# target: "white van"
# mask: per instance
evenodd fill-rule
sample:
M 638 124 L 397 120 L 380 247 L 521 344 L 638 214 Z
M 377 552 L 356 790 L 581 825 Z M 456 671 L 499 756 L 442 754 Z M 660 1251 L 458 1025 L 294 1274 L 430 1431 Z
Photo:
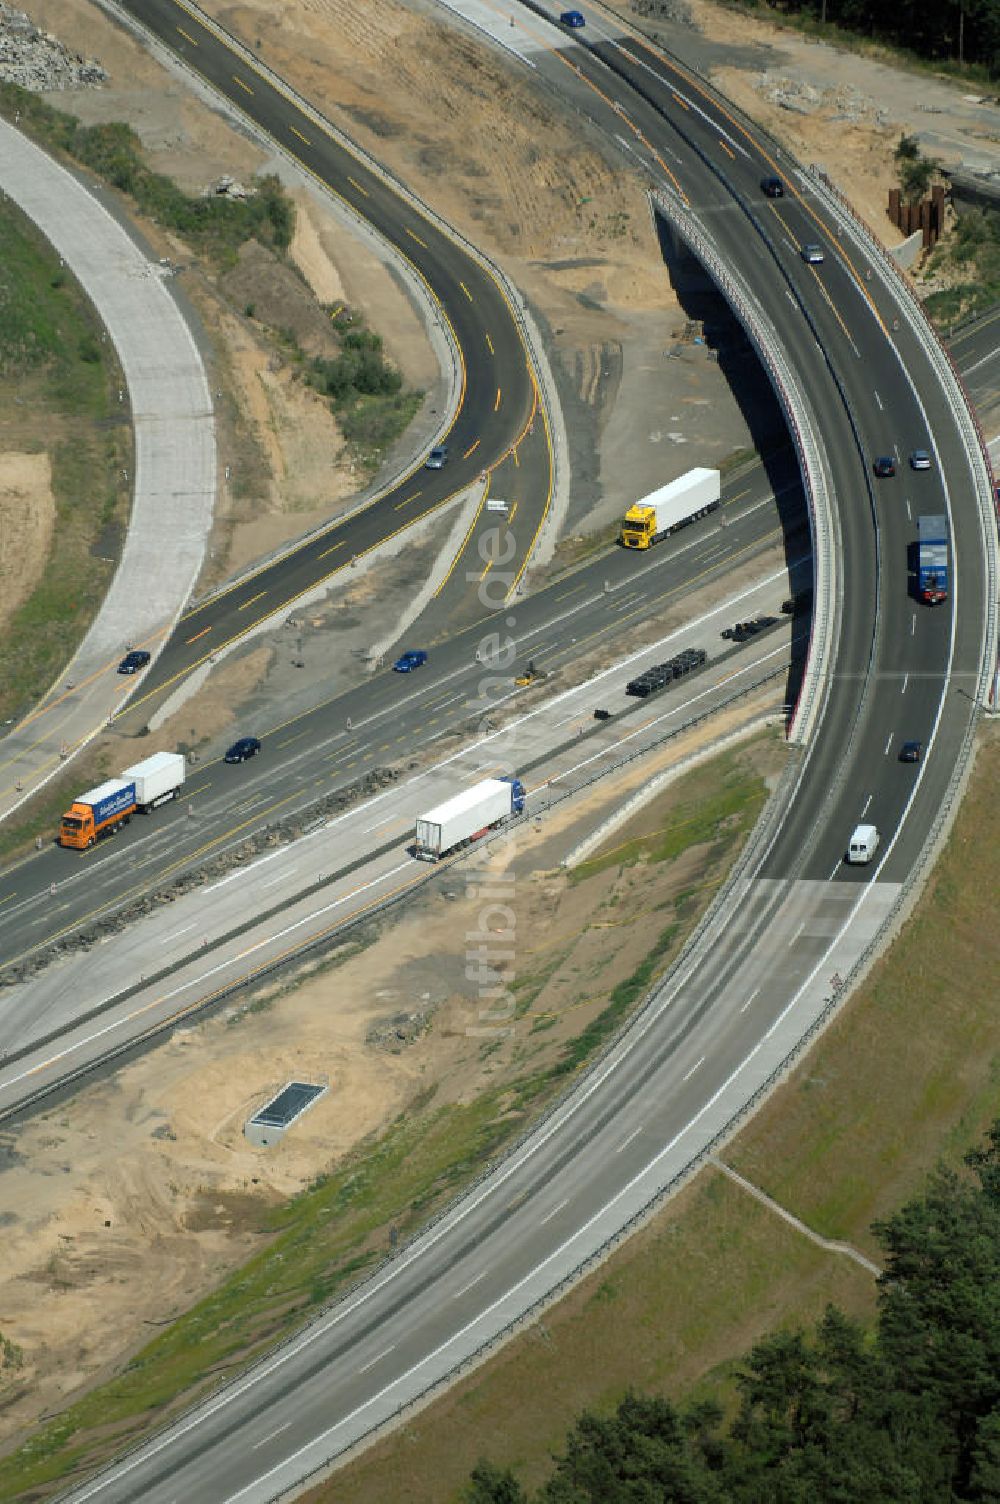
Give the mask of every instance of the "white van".
M 499 498 L 488 498 L 486 505 L 487 512 L 507 514 L 509 509 L 507 501 Z
M 875 825 L 865 824 L 859 824 L 852 833 L 849 844 L 846 860 L 851 864 L 866 864 L 872 860 L 878 848 L 879 842 L 879 833 Z

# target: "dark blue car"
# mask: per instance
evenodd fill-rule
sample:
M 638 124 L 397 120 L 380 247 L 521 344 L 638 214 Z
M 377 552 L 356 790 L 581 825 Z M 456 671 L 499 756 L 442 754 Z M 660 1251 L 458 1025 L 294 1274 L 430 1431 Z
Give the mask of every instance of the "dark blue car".
M 560 21 L 563 25 L 573 29 L 578 29 L 585 26 L 585 19 L 582 13 L 578 10 L 573 9 L 562 12 L 560 16 Z
M 393 671 L 401 673 L 408 673 L 424 665 L 428 660 L 428 653 L 423 650 L 407 650 L 393 665 Z

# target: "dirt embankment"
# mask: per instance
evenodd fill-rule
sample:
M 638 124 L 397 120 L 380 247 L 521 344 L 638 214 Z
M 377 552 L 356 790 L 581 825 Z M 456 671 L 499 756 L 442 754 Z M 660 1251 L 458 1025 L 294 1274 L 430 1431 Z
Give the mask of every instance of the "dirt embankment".
M 546 821 L 541 832 L 523 829 L 493 876 L 514 891 L 515 960 L 497 968 L 518 1000 L 512 1034 L 498 1039 L 482 1036 L 480 995 L 453 937 L 477 929 L 483 868 L 450 872 L 392 920 L 351 940 L 331 962 L 307 967 L 293 980 L 258 991 L 211 1020 L 175 1031 L 168 1043 L 0 1140 L 4 1257 L 0 1280 L 0 1332 L 23 1351 L 23 1366 L 0 1383 L 0 1446 L 14 1445 L 43 1415 L 117 1369 L 162 1322 L 186 1309 L 261 1245 L 269 1209 L 336 1166 L 346 1152 L 419 1100 L 442 1104 L 471 1102 L 484 1088 L 544 1067 L 605 1007 L 611 993 L 676 918 L 689 919 L 714 891 L 721 869 L 711 846 L 692 847 L 673 862 L 611 866 L 584 881 L 573 881 L 557 866 L 561 856 L 654 772 L 697 749 L 709 734 L 704 726 Z M 292 1078 L 329 1084 L 329 1091 L 273 1150 L 253 1150 L 243 1136 L 244 1121 Z M 668 819 L 680 786 L 674 786 L 611 838 L 616 847 Z M 748 744 L 746 767 L 769 777 L 784 757 L 779 740 Z M 713 773 L 705 768 L 684 797 L 711 792 Z M 732 725 L 760 713 L 762 702 L 731 711 Z

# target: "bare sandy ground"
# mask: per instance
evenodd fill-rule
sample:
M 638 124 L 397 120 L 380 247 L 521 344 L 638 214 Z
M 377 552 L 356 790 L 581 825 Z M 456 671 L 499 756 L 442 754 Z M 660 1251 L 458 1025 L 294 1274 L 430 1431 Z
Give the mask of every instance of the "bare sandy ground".
M 5 624 L 42 578 L 55 521 L 55 508 L 51 488 L 51 465 L 47 453 L 24 453 L 0 450 L 0 626 Z
M 492 1050 L 468 1029 L 477 1022 L 477 1003 L 453 935 L 475 927 L 477 908 L 458 873 L 424 894 L 340 963 L 312 965 L 286 983 L 261 990 L 212 1019 L 176 1030 L 169 1042 L 0 1140 L 4 1259 L 0 1275 L 0 1332 L 23 1350 L 24 1365 L 0 1391 L 0 1445 L 12 1445 L 42 1416 L 121 1365 L 162 1321 L 190 1306 L 259 1245 L 264 1211 L 335 1166 L 349 1148 L 384 1126 L 433 1084 L 436 1104 L 468 1101 L 486 1085 L 543 1065 L 592 1018 L 670 919 L 671 898 L 702 883 L 709 893 L 719 878 L 695 849 L 668 866 L 613 868 L 583 883 L 571 883 L 558 867 L 559 856 L 659 768 L 674 765 L 717 733 L 754 719 L 772 704 L 764 697 L 730 711 L 719 728 L 698 727 L 638 768 L 631 768 L 519 837 L 509 869 L 517 875 L 517 976 L 532 997 L 511 1038 Z M 273 1093 L 292 1078 L 329 1083 L 329 1092 L 273 1150 L 257 1151 L 243 1139 L 243 1122 Z M 416 1010 L 428 1027 L 399 1053 L 365 1043 L 372 1026 Z M 767 776 L 779 768 L 784 755 L 779 738 L 747 750 L 748 763 Z M 642 812 L 643 831 L 665 817 L 676 794 L 668 791 Z
M 470 1003 L 453 943 L 461 902 L 427 897 L 341 966 L 317 970 L 264 1006 L 232 1012 L 175 1034 L 171 1042 L 3 1140 L 4 1269 L 0 1272 L 0 1331 L 21 1345 L 26 1359 L 0 1417 L 0 1437 L 11 1444 L 44 1414 L 121 1363 L 157 1323 L 188 1305 L 259 1244 L 260 1208 L 295 1192 L 436 1082 L 440 1100 L 463 1100 L 514 1065 L 514 1048 L 487 1057 L 466 1032 Z M 509 64 L 395 0 L 257 0 L 236 6 L 213 0 L 212 13 L 261 47 L 270 62 L 503 264 L 547 318 L 563 381 L 594 415 L 595 444 L 611 425 L 596 403 L 605 351 L 617 344 L 627 361 L 672 338 L 679 314 L 652 238 L 641 183 L 582 145 L 573 127 Z M 223 574 L 346 504 L 354 484 L 333 420 L 292 381 L 254 319 L 200 268 L 186 282 L 216 346 L 216 372 L 232 400 L 214 571 Z M 693 880 L 691 854 L 668 870 L 616 869 L 574 887 L 556 870 L 557 855 L 643 779 L 721 728 L 705 728 L 561 814 L 524 845 L 518 967 L 524 976 L 552 970 L 515 1040 L 546 1058 L 595 1014 L 613 985 L 630 972 L 653 913 Z M 55 101 L 89 120 L 129 118 L 142 136 L 156 166 L 196 189 L 226 171 L 242 177 L 268 166 L 266 155 L 188 92 L 85 0 L 40 0 L 32 17 L 110 70 L 109 88 Z M 435 380 L 430 352 L 408 299 L 381 263 L 303 196 L 293 258 L 318 305 L 345 300 L 363 310 L 410 381 L 422 386 Z M 722 69 L 716 77 L 752 113 L 769 120 L 806 160 L 823 160 L 881 235 L 890 233 L 881 211 L 894 135 L 877 121 L 838 122 L 835 100 L 821 115 L 795 117 L 768 104 L 748 72 Z M 244 1118 L 291 1075 L 329 1079 L 331 1090 L 276 1150 L 250 1151 L 240 1133 Z M 166 740 L 222 732 L 273 656 L 263 645 L 183 709 Z M 364 1043 L 373 1022 L 413 1008 L 427 1012 L 430 1028 L 398 1056 Z M 677 364 L 635 376 L 681 412 L 692 378 Z M 757 24 L 694 2 L 716 38 L 744 42 Z M 696 400 L 732 406 L 719 375 L 705 368 Z

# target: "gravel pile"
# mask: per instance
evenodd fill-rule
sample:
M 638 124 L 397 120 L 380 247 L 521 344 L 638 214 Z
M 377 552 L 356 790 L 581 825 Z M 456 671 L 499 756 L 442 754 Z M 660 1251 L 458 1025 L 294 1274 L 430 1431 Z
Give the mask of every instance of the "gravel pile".
M 72 53 L 55 37 L 39 30 L 25 13 L 0 3 L 0 81 L 14 84 L 35 93 L 99 86 L 108 78 L 106 72 L 97 62 Z

